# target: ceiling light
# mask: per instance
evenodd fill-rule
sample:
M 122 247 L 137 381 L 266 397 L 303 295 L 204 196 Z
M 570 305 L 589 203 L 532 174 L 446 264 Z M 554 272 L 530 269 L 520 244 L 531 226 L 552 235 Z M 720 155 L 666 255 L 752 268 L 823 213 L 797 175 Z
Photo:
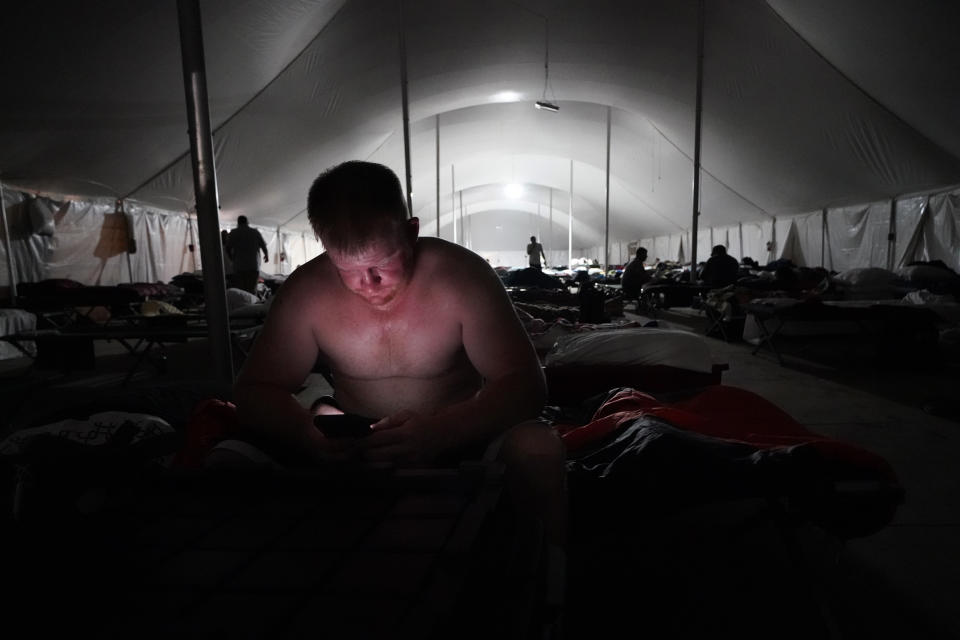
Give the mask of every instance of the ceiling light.
M 489 99 L 493 102 L 500 103 L 516 102 L 520 100 L 522 96 L 519 92 L 513 91 L 501 91 L 492 95 Z
M 523 187 L 521 184 L 513 183 L 505 185 L 504 192 L 507 197 L 511 199 L 516 199 L 520 198 L 523 194 Z
M 541 99 L 535 102 L 535 107 L 539 110 L 543 110 L 551 112 L 558 112 L 559 108 L 549 80 L 549 22 L 545 17 L 545 58 L 544 69 L 545 71 L 543 93 Z M 548 89 L 552 99 L 548 101 Z

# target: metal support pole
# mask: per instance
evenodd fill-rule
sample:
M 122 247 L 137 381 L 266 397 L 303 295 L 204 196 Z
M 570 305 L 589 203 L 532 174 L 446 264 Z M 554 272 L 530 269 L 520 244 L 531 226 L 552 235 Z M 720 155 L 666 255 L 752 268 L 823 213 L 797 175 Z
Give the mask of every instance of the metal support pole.
M 436 159 L 436 237 L 440 237 L 440 139 L 439 114 L 435 117 Z
M 466 246 L 465 238 L 464 217 L 462 193 L 462 188 L 459 192 L 459 200 L 460 230 L 460 244 Z
M 777 259 L 778 254 L 777 239 L 776 217 L 774 216 L 772 221 L 771 240 L 771 247 L 768 252 L 767 261 L 768 263 L 772 261 Z
M 276 229 L 277 246 L 275 256 L 276 274 L 282 274 L 283 246 L 281 232 L 281 227 L 279 224 Z
M 233 384 L 233 367 L 225 289 L 225 280 L 219 224 L 219 208 L 207 94 L 201 20 L 198 0 L 178 0 L 181 50 L 199 234 L 203 267 L 206 316 L 215 376 L 221 381 Z
M 187 218 L 189 231 L 190 235 L 191 257 L 194 272 L 198 270 L 197 256 L 198 252 L 198 245 L 196 237 L 194 221 L 188 213 Z
M 453 203 L 451 212 L 452 216 L 452 230 L 453 228 L 452 238 L 454 243 L 457 243 L 458 235 L 458 223 L 457 219 L 456 196 L 457 196 L 456 192 L 452 192 L 452 197 Z M 453 179 L 453 173 L 452 176 Z
M 573 233 L 572 229 L 573 223 L 573 188 L 574 166 L 573 158 L 570 162 L 569 200 L 568 217 L 568 268 L 572 268 L 572 239 Z
M 456 240 L 456 201 L 455 178 L 455 169 L 454 165 L 451 165 L 451 214 L 453 221 L 453 229 L 454 243 Z
M 401 69 L 401 86 L 404 154 L 405 162 L 405 174 L 406 198 L 408 209 L 408 215 L 413 216 L 412 197 L 412 176 L 410 152 L 409 112 L 408 95 L 407 62 L 405 39 L 405 0 L 400 0 L 400 19 L 399 42 Z
M 741 260 L 745 255 L 745 251 L 743 243 L 743 233 L 742 222 L 738 222 L 738 231 L 740 250 L 740 256 Z
M 821 211 L 821 253 L 820 266 L 825 268 L 825 257 L 826 245 L 828 240 L 827 231 L 827 208 L 823 208 Z
M 702 103 L 703 68 L 704 46 L 704 0 L 698 0 L 697 37 L 697 69 L 696 92 L 695 139 L 693 181 L 693 199 L 692 214 L 690 283 L 696 282 L 697 277 L 697 242 L 700 195 L 700 169 L 701 147 Z
M 887 269 L 891 271 L 894 269 L 896 255 L 896 197 L 891 198 L 890 213 L 890 218 L 888 236 L 888 246 Z
M 9 292 L 11 306 L 16 306 L 17 290 L 17 277 L 16 266 L 12 251 L 11 241 L 4 200 L 4 193 L 2 181 L 0 183 L 0 221 L 2 221 L 2 230 L 4 235 L 4 239 L 8 270 Z
M 554 229 L 553 224 L 553 191 L 551 186 L 549 193 L 549 229 L 548 250 L 552 257 L 552 245 Z
M 605 187 L 605 217 L 604 268 L 603 274 L 605 278 L 609 268 L 609 237 L 610 215 L 610 161 L 611 139 L 611 108 L 608 104 L 607 108 L 606 147 L 606 164 Z

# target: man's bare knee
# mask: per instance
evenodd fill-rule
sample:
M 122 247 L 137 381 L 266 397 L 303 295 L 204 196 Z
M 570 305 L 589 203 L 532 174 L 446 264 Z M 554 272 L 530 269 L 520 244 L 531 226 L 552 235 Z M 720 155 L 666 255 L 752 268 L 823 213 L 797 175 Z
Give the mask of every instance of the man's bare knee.
M 501 460 L 507 464 L 517 463 L 530 459 L 553 460 L 563 460 L 565 456 L 565 449 L 562 441 L 553 429 L 543 423 L 532 421 L 527 421 L 514 426 L 505 433 L 499 456 Z

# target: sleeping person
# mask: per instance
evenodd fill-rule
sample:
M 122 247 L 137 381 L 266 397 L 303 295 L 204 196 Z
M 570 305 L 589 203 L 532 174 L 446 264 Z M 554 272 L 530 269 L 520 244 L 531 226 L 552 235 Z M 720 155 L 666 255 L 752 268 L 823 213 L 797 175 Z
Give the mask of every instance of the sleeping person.
M 408 217 L 400 182 L 389 168 L 368 162 L 347 162 L 323 172 L 312 185 L 308 199 L 308 218 L 327 251 L 294 272 L 279 290 L 265 324 L 234 386 L 240 425 L 274 455 L 305 465 L 347 460 L 419 465 L 458 460 L 500 439 L 499 458 L 505 465 L 506 488 L 520 511 L 541 517 L 548 538 L 562 546 L 565 528 L 564 447 L 552 429 L 535 420 L 545 401 L 545 381 L 536 353 L 496 273 L 481 257 L 458 245 L 434 238 L 418 238 L 419 219 Z M 371 434 L 362 438 L 327 438 L 314 425 L 313 416 L 294 396 L 318 360 L 331 371 L 336 399 L 323 405 L 323 413 L 342 411 L 376 418 Z

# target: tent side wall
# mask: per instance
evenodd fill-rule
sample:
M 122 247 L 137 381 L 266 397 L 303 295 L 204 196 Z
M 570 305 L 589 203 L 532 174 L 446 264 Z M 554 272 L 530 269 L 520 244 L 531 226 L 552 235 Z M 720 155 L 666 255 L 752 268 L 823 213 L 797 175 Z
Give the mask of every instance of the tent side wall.
M 734 226 L 700 228 L 698 236 L 698 255 L 708 256 L 710 246 L 722 243 L 735 258 L 750 257 L 762 264 L 778 259 L 788 259 L 798 266 L 821 267 L 838 272 L 863 267 L 899 268 L 911 262 L 939 260 L 955 271 L 960 272 L 960 186 L 950 190 L 858 205 L 835 207 L 759 223 L 744 223 Z M 676 251 L 671 251 L 670 236 L 643 237 L 630 243 L 647 247 L 652 260 L 677 260 Z

